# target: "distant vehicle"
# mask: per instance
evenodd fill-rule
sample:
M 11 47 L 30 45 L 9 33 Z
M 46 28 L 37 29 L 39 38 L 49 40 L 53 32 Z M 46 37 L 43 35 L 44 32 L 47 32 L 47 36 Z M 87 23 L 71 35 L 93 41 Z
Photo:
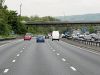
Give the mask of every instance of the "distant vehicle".
M 53 31 L 52 34 L 52 42 L 54 40 L 58 40 L 59 41 L 60 36 L 59 31 Z
M 37 36 L 36 41 L 37 43 L 41 42 L 45 42 L 45 40 L 44 36 Z
M 91 40 L 92 38 L 90 34 L 86 35 L 84 35 L 84 39 L 87 40 Z
M 24 35 L 24 40 L 31 40 L 32 38 L 32 36 L 30 34 L 26 33 L 25 37 Z
M 72 34 L 72 38 L 74 39 L 78 39 L 78 35 L 76 34 Z
M 81 34 L 77 36 L 80 38 L 84 38 L 84 34 Z
M 45 36 L 45 39 L 49 39 L 49 36 Z
M 61 38 L 66 38 L 67 36 L 65 34 L 61 34 Z

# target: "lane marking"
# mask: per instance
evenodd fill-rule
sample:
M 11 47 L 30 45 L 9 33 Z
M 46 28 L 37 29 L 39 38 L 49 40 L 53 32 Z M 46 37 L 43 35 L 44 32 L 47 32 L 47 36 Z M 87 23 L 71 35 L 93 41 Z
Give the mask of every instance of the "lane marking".
M 57 53 L 58 56 L 61 54 Z
M 9 44 L 9 42 L 0 46 L 1 47 L 5 46 Z
M 25 49 L 24 47 L 23 49 Z
M 83 47 L 83 48 L 77 46 L 67 43 L 66 43 L 62 41 L 64 43 L 72 46 L 76 48 L 82 49 L 84 51 L 91 53 L 98 55 L 100 55 L 100 53 L 98 53 L 95 51 L 88 50 L 88 49 Z
M 23 51 L 20 51 L 21 54 Z
M 6 43 L 2 45 L 0 45 L 0 47 L 3 47 L 11 44 L 15 44 L 23 40 L 16 40 L 13 42 L 11 41 Z
M 55 52 L 57 50 L 52 50 Z
M 62 58 L 62 61 L 66 61 L 66 59 L 64 58 Z
M 17 61 L 15 60 L 12 61 L 13 63 Z
M 7 73 L 9 70 L 10 69 L 6 69 L 5 68 L 4 73 Z
M 20 54 L 17 54 L 17 56 L 20 56 Z
M 75 69 L 72 65 L 70 68 L 74 71 L 77 71 L 76 68 Z

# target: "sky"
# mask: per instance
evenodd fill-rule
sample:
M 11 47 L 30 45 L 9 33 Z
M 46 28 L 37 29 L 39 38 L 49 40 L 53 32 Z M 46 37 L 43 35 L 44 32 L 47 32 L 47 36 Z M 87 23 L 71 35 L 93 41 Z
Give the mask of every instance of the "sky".
M 20 10 L 20 5 L 22 2 L 22 15 L 25 16 L 36 16 L 34 15 L 43 16 L 62 16 L 66 15 L 64 16 L 76 15 L 87 14 L 100 13 L 100 0 L 6 0 L 5 3 L 5 5 L 7 5 L 9 10 L 14 10 L 18 12 L 19 14 Z

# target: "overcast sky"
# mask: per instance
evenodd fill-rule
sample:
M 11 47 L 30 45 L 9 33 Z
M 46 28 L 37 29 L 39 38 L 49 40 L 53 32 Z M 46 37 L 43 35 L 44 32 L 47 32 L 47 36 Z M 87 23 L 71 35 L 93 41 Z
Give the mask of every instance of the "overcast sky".
M 19 7 L 22 2 L 22 15 L 31 16 L 37 15 L 42 16 L 60 16 L 67 15 L 65 16 L 72 15 L 78 15 L 83 14 L 96 13 L 100 13 L 100 0 L 6 0 L 5 3 L 8 7 L 9 9 L 14 10 L 16 10 L 19 14 L 20 9 L 19 11 L 20 8 Z

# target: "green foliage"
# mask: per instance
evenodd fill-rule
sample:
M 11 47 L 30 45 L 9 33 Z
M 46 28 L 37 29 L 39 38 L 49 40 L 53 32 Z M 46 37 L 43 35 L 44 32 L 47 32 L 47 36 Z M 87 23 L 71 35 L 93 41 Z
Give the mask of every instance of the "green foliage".
M 22 16 L 21 19 L 25 21 L 29 21 L 40 22 L 44 22 L 55 21 L 59 21 L 59 20 L 53 17 L 49 16 L 42 17 L 36 16 L 26 17 L 28 16 Z
M 89 26 L 89 31 L 90 33 L 94 33 L 95 31 L 94 27 L 93 26 Z
M 25 34 L 27 31 L 26 26 L 21 23 L 21 19 L 19 15 L 18 17 L 18 13 L 17 15 L 16 11 L 9 10 L 8 11 L 7 6 L 2 6 L 0 9 L 0 35 L 10 35 L 13 30 L 16 34 Z
M 27 21 L 40 22 L 45 22 L 56 21 L 60 21 L 54 18 L 55 17 L 47 16 L 43 17 L 35 16 L 28 17 L 26 16 L 22 16 L 21 19 L 23 21 Z M 28 26 L 28 31 L 29 33 L 38 34 L 47 34 L 51 32 L 52 32 L 53 28 L 51 27 L 45 27 L 39 26 L 41 27 L 36 26 L 32 27 L 34 26 L 30 26 L 29 28 Z
M 9 35 L 10 33 L 10 26 L 4 22 L 0 22 L 0 34 L 3 35 Z
M 54 18 L 55 17 L 47 16 L 43 17 L 35 16 L 28 17 L 26 16 L 22 16 L 22 17 L 17 14 L 16 11 L 9 10 L 8 11 L 7 6 L 2 6 L 1 4 L 0 9 L 0 35 L 11 35 L 12 31 L 13 32 L 16 34 L 24 34 L 28 32 L 30 32 L 36 34 L 42 33 L 43 34 L 47 34 L 47 33 L 52 31 L 52 28 L 50 27 L 45 27 L 47 28 L 41 27 L 29 27 L 29 29 L 27 29 L 27 28 L 23 23 L 22 25 L 21 21 L 27 21 L 42 22 L 56 21 L 60 21 Z

